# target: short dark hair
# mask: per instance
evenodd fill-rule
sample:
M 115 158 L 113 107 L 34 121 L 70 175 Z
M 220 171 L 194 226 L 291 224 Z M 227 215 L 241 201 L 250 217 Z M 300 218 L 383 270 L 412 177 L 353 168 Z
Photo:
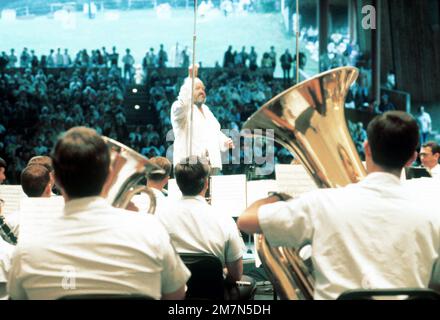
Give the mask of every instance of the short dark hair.
M 43 166 L 50 172 L 54 171 L 52 159 L 48 156 L 33 156 L 28 162 L 27 166 L 36 165 L 41 165 Z
M 7 164 L 5 160 L 4 159 L 0 157 L 0 169 L 1 167 L 6 168 Z
M 415 119 L 408 113 L 401 111 L 389 111 L 375 117 L 368 125 L 367 130 L 368 141 L 370 146 L 373 160 L 376 164 L 388 170 L 392 170 L 401 169 L 411 157 L 414 153 L 419 143 L 419 128 Z
M 22 170 L 21 175 L 21 185 L 24 192 L 28 197 L 41 197 L 50 180 L 50 175 L 48 170 L 44 166 L 35 164 L 34 165 L 28 166 Z
M 84 127 L 74 127 L 62 135 L 58 140 L 53 151 L 52 157 L 56 180 L 70 198 L 78 198 L 90 196 L 95 196 L 100 194 L 109 172 L 110 158 L 110 154 L 109 149 L 105 142 L 95 130 Z
M 158 173 L 157 170 L 153 170 L 147 174 L 147 179 L 154 181 L 160 181 L 170 176 L 172 164 L 171 163 L 167 158 L 158 156 L 150 159 L 149 158 L 150 161 L 161 169 L 165 171 L 164 173 Z
M 175 166 L 175 175 L 177 184 L 179 188 L 184 196 L 193 196 L 197 195 L 202 191 L 205 184 L 205 180 L 208 178 L 210 169 L 208 165 L 203 163 L 199 157 L 192 156 L 186 158 Z
M 437 153 L 440 153 L 440 148 L 439 144 L 438 144 L 434 141 L 428 141 L 422 145 L 423 148 L 430 147 L 433 155 Z

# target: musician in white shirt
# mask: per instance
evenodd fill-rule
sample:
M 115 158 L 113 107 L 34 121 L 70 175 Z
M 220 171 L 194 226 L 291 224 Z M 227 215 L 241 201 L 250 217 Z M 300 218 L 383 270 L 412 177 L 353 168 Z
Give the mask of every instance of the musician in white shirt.
M 51 191 L 53 186 L 51 177 L 49 172 L 45 166 L 37 164 L 31 164 L 22 170 L 20 178 L 23 191 L 28 197 L 34 198 L 45 197 L 43 198 L 51 197 L 52 193 Z M 6 221 L 11 230 L 14 235 L 18 238 L 19 234 L 19 227 L 20 213 L 21 212 L 17 211 L 10 214 L 6 217 Z
M 420 152 L 420 159 L 424 167 L 428 169 L 431 174 L 433 178 L 440 178 L 440 165 L 438 164 L 440 156 L 440 147 L 435 141 L 431 141 L 422 145 Z
M 190 151 L 191 103 L 192 81 L 191 77 L 192 73 L 192 67 L 189 68 L 189 77 L 186 78 L 180 90 L 178 98 L 173 104 L 171 110 L 171 121 L 175 137 L 173 153 L 173 161 L 174 165 L 178 164 L 181 160 L 193 155 L 208 160 L 211 167 L 217 173 L 222 169 L 221 152 L 234 147 L 233 141 L 221 132 L 221 126 L 209 108 L 205 103 L 206 98 L 205 87 L 203 83 L 197 76 L 197 64 L 195 70 L 195 87 L 193 97 L 194 102 L 192 130 L 192 145 Z
M 153 193 L 155 197 L 156 203 L 156 209 L 161 207 L 165 205 L 167 199 L 165 187 L 168 183 L 170 176 L 172 164 L 167 158 L 163 157 L 154 157 L 150 159 L 150 161 L 164 171 L 162 172 L 157 172 L 157 170 L 153 170 L 147 174 L 147 186 Z M 138 211 L 144 212 L 148 212 L 150 205 L 150 199 L 144 192 L 139 195 L 135 195 L 132 199 L 133 204 L 137 207 Z
M 218 211 L 206 202 L 205 197 L 208 185 L 210 167 L 194 156 L 194 159 L 185 159 L 175 167 L 176 182 L 182 194 L 182 198 L 174 202 L 169 202 L 166 207 L 159 208 L 156 214 L 168 232 L 178 253 L 206 253 L 215 255 L 221 261 L 226 270 L 226 284 L 233 284 L 237 281 L 244 280 L 253 284 L 254 279 L 243 275 L 243 263 L 242 258 L 245 247 L 240 233 L 230 213 Z M 251 294 L 252 286 L 239 288 L 241 297 Z
M 138 214 L 125 210 L 112 207 L 105 199 L 100 196 L 110 172 L 110 152 L 104 141 L 94 130 L 76 126 L 60 137 L 54 149 L 53 158 L 56 181 L 61 190 L 66 203 L 62 214 L 54 217 L 38 237 L 30 239 L 22 237 L 18 243 L 12 259 L 12 264 L 7 285 L 11 299 L 56 299 L 69 295 L 102 294 L 140 294 L 155 299 L 182 299 L 185 295 L 185 285 L 191 274 L 172 247 L 168 234 L 154 215 Z
M 390 111 L 376 117 L 368 126 L 368 140 L 364 143 L 368 176 L 360 182 L 341 188 L 316 190 L 289 201 L 284 201 L 276 195 L 256 202 L 246 209 L 238 221 L 239 228 L 250 233 L 263 233 L 272 246 L 286 246 L 298 248 L 311 242 L 315 281 L 314 295 L 315 299 L 335 299 L 346 290 L 357 289 L 426 288 L 430 282 L 436 282 L 431 276 L 435 263 L 439 260 L 440 237 L 440 216 L 436 210 L 432 210 L 432 198 L 421 190 L 415 190 L 401 183 L 399 178 L 403 167 L 411 164 L 417 156 L 416 148 L 419 141 L 419 131 L 416 121 L 408 114 L 398 111 Z

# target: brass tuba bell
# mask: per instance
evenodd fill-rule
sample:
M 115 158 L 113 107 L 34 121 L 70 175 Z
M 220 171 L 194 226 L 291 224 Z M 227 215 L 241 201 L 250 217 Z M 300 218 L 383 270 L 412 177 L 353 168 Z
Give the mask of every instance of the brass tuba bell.
M 358 70 L 353 67 L 341 67 L 317 75 L 288 89 L 275 97 L 265 104 L 247 120 L 243 127 L 245 129 L 274 129 L 274 139 L 288 150 L 300 161 L 319 188 L 328 188 L 344 186 L 350 183 L 357 182 L 366 176 L 366 172 L 347 128 L 344 112 L 345 99 L 349 89 L 358 76 Z M 257 243 L 257 250 L 262 262 L 272 281 L 275 288 L 282 299 L 313 299 L 313 280 L 302 260 L 295 249 L 282 247 L 271 247 L 261 234 Z
M 140 192 L 144 192 L 148 195 L 150 200 L 149 213 L 154 213 L 156 208 L 156 199 L 154 194 L 150 188 L 138 184 L 148 173 L 153 171 L 156 173 L 164 173 L 163 169 L 158 167 L 145 157 L 128 147 L 119 142 L 107 137 L 102 136 L 110 150 L 111 160 L 111 171 L 104 187 L 102 195 L 115 207 L 122 208 L 126 208 L 134 195 Z

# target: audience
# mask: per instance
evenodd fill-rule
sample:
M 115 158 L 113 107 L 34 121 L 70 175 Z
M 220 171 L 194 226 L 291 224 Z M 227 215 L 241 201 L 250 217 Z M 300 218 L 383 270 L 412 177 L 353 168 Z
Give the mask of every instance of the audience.
M 98 133 L 108 136 L 128 145 L 148 157 L 161 156 L 171 156 L 172 137 L 169 109 L 182 79 L 177 79 L 158 72 L 159 61 L 164 68 L 168 56 L 162 44 L 158 55 L 151 47 L 143 62 L 146 83 L 149 90 L 149 103 L 156 112 L 158 120 L 152 128 L 128 126 L 123 103 L 125 92 L 125 79 L 131 84 L 133 77 L 133 60 L 129 50 L 122 60 L 125 71 L 123 77 L 118 66 L 119 55 L 114 46 L 111 53 L 107 53 L 105 47 L 92 51 L 90 57 L 87 50 L 81 50 L 72 62 L 67 49 L 61 55 L 61 49 L 52 50 L 46 59 L 46 67 L 42 66 L 42 57 L 35 68 L 31 68 L 32 54 L 25 47 L 21 56 L 23 71 L 13 73 L 7 72 L 0 79 L 0 107 L 4 107 L 5 112 L 0 120 L 0 138 L 2 134 L 1 126 L 3 126 L 5 138 L 0 147 L 0 154 L 11 164 L 8 168 L 8 183 L 18 183 L 20 174 L 29 157 L 48 153 L 58 134 L 76 125 L 84 125 L 94 128 Z M 249 68 L 251 72 L 241 72 L 235 68 L 223 69 L 208 73 L 204 79 L 209 92 L 207 103 L 212 106 L 223 128 L 240 130 L 244 121 L 263 104 L 283 90 L 283 82 L 271 77 L 276 64 L 276 52 L 273 46 L 263 56 L 261 67 L 272 68 L 270 74 L 257 72 L 255 47 L 248 54 L 244 47 L 235 59 L 231 45 L 225 56 L 225 65 L 237 67 L 235 60 L 245 68 Z M 365 90 L 360 84 L 354 89 L 353 100 L 357 109 L 368 99 L 365 95 Z M 244 165 L 229 164 L 223 170 L 224 174 L 243 173 L 247 170 Z M 283 160 L 285 151 L 277 146 L 275 152 L 277 161 Z M 61 66 L 68 68 L 51 73 L 49 69 Z M 240 156 L 240 163 L 244 163 L 243 152 Z M 135 132 L 138 138 L 133 139 Z
M 420 106 L 416 118 L 418 122 L 420 130 L 421 140 L 421 144 L 425 143 L 427 140 L 432 131 L 432 122 L 430 114 L 426 111 L 424 106 Z

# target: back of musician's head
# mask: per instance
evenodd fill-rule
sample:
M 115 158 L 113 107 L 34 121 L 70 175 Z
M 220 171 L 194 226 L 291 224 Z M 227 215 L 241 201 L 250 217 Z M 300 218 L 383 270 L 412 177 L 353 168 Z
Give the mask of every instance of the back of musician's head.
M 416 120 L 410 114 L 400 111 L 390 111 L 375 117 L 369 124 L 367 130 L 368 140 L 371 150 L 371 155 L 374 162 L 385 169 L 390 170 L 402 169 L 414 154 L 419 142 L 419 129 Z
M 175 166 L 175 175 L 177 184 L 179 188 L 184 196 L 195 196 L 199 194 L 203 189 L 205 185 L 205 182 L 209 175 L 210 170 L 209 165 L 203 163 L 199 157 L 192 156 L 186 158 Z
M 163 173 L 159 172 L 157 171 L 159 170 L 153 170 L 147 174 L 147 179 L 154 181 L 161 181 L 170 176 L 172 165 L 170 161 L 166 158 L 157 156 L 150 159 L 151 163 L 154 164 L 164 171 Z
M 48 156 L 33 156 L 28 162 L 27 166 L 36 165 L 41 165 L 45 167 L 49 172 L 53 172 L 53 164 L 52 159 Z
M 50 175 L 48 170 L 43 166 L 34 164 L 23 169 L 21 173 L 21 185 L 24 192 L 28 197 L 41 197 L 46 189 L 47 186 L 50 180 Z
M 110 158 L 109 149 L 104 141 L 95 130 L 84 127 L 74 127 L 62 135 L 58 140 L 53 151 L 52 159 L 57 183 L 70 198 L 78 198 L 90 196 L 95 196 L 100 194 L 109 172 Z

